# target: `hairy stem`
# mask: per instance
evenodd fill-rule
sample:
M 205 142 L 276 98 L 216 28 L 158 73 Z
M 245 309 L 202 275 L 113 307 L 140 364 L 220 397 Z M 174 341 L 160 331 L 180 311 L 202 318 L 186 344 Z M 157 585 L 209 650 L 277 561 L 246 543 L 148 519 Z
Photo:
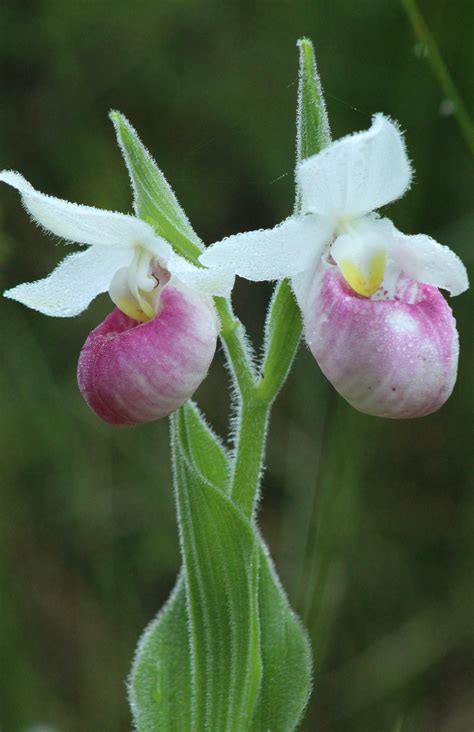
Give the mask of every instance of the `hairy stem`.
M 231 369 L 233 377 L 238 388 L 242 398 L 247 393 L 252 390 L 255 380 L 255 376 L 252 361 L 252 354 L 247 342 L 245 330 L 241 322 L 235 315 L 230 301 L 220 297 L 215 297 L 214 302 L 221 321 L 221 326 L 220 337 L 223 343 L 228 363 Z
M 235 503 L 247 517 L 251 517 L 254 509 L 257 497 L 264 457 L 267 427 L 271 405 L 256 399 L 252 396 L 243 399 L 240 409 L 236 445 L 231 488 L 231 497 Z

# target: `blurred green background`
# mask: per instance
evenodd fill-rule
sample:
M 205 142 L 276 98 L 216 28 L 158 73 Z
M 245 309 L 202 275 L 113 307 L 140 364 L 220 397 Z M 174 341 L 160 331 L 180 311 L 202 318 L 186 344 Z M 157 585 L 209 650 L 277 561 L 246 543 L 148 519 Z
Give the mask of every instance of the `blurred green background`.
M 75 201 L 125 211 L 132 209 L 128 180 L 106 113 L 116 107 L 129 117 L 169 178 L 197 231 L 208 243 L 236 231 L 275 225 L 292 208 L 297 57 L 295 39 L 304 34 L 314 39 L 334 137 L 369 126 L 371 113 L 381 110 L 401 122 L 417 173 L 411 192 L 387 211 L 406 233 L 426 232 L 450 246 L 471 266 L 473 261 L 472 163 L 458 128 L 400 5 L 395 0 L 214 2 L 192 0 L 116 1 L 4 0 L 1 5 L 0 167 L 18 169 L 39 189 Z M 450 402 L 438 413 L 420 421 L 389 422 L 355 413 L 329 388 L 306 349 L 302 347 L 287 386 L 274 408 L 260 521 L 292 603 L 310 630 L 315 658 L 315 688 L 303 729 L 318 732 L 473 732 L 474 496 L 472 490 L 472 343 L 469 330 L 473 291 L 453 300 L 462 343 L 458 383 Z M 63 732 L 120 732 L 131 729 L 125 682 L 138 637 L 172 588 L 179 564 L 165 421 L 122 432 L 101 424 L 82 402 L 75 383 L 76 357 L 87 334 L 112 307 L 104 295 L 78 320 L 49 319 L 8 300 L 1 302 L 0 681 L 0 727 L 3 732 L 23 732 L 49 728 Z M 0 288 L 45 276 L 66 250 L 42 234 L 22 211 L 17 193 L 4 186 L 0 202 Z M 472 111 L 474 6 L 470 0 L 426 0 L 421 5 L 460 90 Z M 218 431 L 226 432 L 226 374 L 219 355 L 197 398 Z M 239 283 L 235 304 L 258 345 L 269 287 Z

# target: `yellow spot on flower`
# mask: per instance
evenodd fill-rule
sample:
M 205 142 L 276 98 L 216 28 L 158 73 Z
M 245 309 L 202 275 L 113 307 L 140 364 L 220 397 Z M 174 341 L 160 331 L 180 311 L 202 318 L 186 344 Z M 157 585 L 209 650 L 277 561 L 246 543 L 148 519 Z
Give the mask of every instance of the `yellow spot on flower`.
M 342 274 L 352 289 L 361 296 L 369 297 L 375 293 L 379 288 L 382 282 L 385 270 L 386 260 L 386 255 L 385 251 L 380 251 L 373 255 L 370 261 L 368 271 L 367 277 L 362 273 L 358 266 L 349 260 L 343 260 L 339 265 Z

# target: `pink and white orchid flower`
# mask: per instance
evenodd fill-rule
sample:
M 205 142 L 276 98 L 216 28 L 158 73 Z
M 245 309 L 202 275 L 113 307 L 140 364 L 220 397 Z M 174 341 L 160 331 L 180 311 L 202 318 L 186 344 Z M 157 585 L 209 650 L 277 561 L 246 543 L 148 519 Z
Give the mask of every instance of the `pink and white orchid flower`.
M 131 425 L 164 417 L 176 409 L 191 396 L 204 378 L 214 355 L 219 327 L 211 295 L 229 296 L 234 277 L 221 271 L 197 268 L 175 253 L 169 243 L 155 233 L 152 227 L 137 217 L 72 203 L 40 193 L 18 173 L 3 170 L 0 179 L 20 192 L 24 206 L 35 222 L 48 231 L 66 240 L 87 246 L 86 250 L 68 255 L 49 276 L 36 282 L 21 284 L 5 292 L 6 296 L 49 316 L 68 317 L 80 314 L 98 294 L 108 291 L 117 308 L 89 336 L 79 358 L 78 379 L 81 392 L 92 409 L 106 421 L 119 425 Z
M 340 139 L 298 165 L 297 177 L 302 199 L 302 209 L 271 230 L 260 230 L 231 236 L 211 246 L 199 259 L 204 265 L 222 268 L 254 281 L 291 277 L 294 291 L 304 317 L 306 341 L 322 370 L 342 396 L 360 411 L 377 416 L 400 418 L 423 416 L 437 410 L 450 395 L 456 379 L 458 355 L 458 337 L 452 312 L 437 288 L 444 288 L 456 296 L 468 287 L 466 271 L 460 259 L 447 247 L 424 235 L 407 236 L 397 230 L 389 219 L 381 217 L 373 211 L 403 195 L 410 186 L 412 172 L 401 132 L 395 123 L 379 113 L 368 130 Z

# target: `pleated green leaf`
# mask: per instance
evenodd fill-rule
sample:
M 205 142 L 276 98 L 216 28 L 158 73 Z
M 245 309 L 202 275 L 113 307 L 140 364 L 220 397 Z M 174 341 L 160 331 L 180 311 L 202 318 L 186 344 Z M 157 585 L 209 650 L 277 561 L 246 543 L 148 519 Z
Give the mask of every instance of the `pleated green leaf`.
M 193 666 L 193 729 L 229 730 L 229 732 L 250 729 L 261 681 L 261 668 L 258 609 L 257 605 L 258 549 L 256 537 L 248 522 L 225 495 L 195 471 L 189 452 L 186 448 L 187 438 L 184 416 L 181 410 L 174 418 L 174 448 L 177 471 L 175 485 L 185 573 Z
M 182 571 L 168 601 L 144 632 L 137 649 L 129 680 L 129 700 L 136 730 L 140 732 L 182 732 L 193 729 L 192 722 L 192 694 L 191 661 L 186 603 L 185 579 Z
M 262 682 L 258 706 L 254 715 L 254 722 L 250 729 L 260 732 L 288 732 L 295 729 L 301 718 L 311 692 L 312 664 L 311 648 L 307 634 L 296 615 L 291 609 L 283 589 L 277 576 L 265 544 L 260 537 L 259 613 L 261 632 Z
M 220 456 L 219 461 L 224 466 L 225 451 L 193 404 L 188 403 L 175 420 L 174 435 L 176 487 L 182 528 L 182 545 L 186 574 L 182 572 L 168 602 L 145 632 L 139 645 L 130 680 L 130 699 L 136 727 L 141 732 L 230 729 L 283 732 L 296 728 L 309 695 L 311 680 L 311 655 L 305 632 L 289 606 L 261 537 L 226 496 L 226 467 L 220 474 L 220 488 L 209 480 L 217 472 L 201 451 Z M 186 591 L 189 597 L 189 607 L 186 603 Z
M 177 498 L 182 528 L 181 537 L 185 568 L 168 603 L 145 633 L 140 643 L 131 676 L 130 697 L 136 725 L 139 732 L 157 732 L 161 730 L 247 730 L 285 732 L 296 727 L 309 695 L 311 670 L 310 651 L 305 632 L 289 606 L 261 537 L 225 495 L 227 470 L 224 450 L 193 404 L 188 403 L 174 419 L 173 433 Z M 216 475 L 216 462 L 223 468 L 213 486 L 209 478 Z
M 214 530 L 231 532 L 230 526 L 235 525 L 238 533 L 228 545 L 231 553 L 241 553 L 240 560 L 247 564 L 247 579 L 251 572 L 254 559 L 246 545 L 251 537 L 258 549 L 258 577 L 257 604 L 249 602 L 256 615 L 249 628 L 259 627 L 259 660 L 255 654 L 254 660 L 261 665 L 261 682 L 253 717 L 248 717 L 248 711 L 236 720 L 238 729 L 283 731 L 294 729 L 300 718 L 309 694 L 311 679 L 311 655 L 306 635 L 295 615 L 291 610 L 277 577 L 265 546 L 254 525 L 242 516 L 230 501 L 219 501 L 220 509 L 225 517 L 223 526 L 213 526 Z M 181 410 L 179 421 L 179 443 L 184 459 L 184 470 L 190 470 L 191 476 L 203 459 L 201 451 L 209 449 L 209 440 L 213 435 L 194 405 L 189 404 Z M 237 613 L 234 617 L 227 600 L 221 622 L 214 622 L 213 631 L 221 633 L 220 646 L 215 649 L 221 653 L 225 628 L 230 636 L 226 645 L 235 653 L 240 644 L 232 643 L 232 635 L 238 634 L 243 649 L 250 630 L 240 626 L 246 621 L 242 606 L 235 605 Z M 228 577 L 231 589 L 227 589 L 226 595 L 244 598 L 246 593 L 246 582 L 237 579 L 243 568 L 238 565 L 237 574 L 233 574 L 228 555 L 224 557 L 220 582 L 217 576 L 217 587 L 224 577 Z M 235 704 L 229 693 L 224 692 L 222 700 L 215 700 L 218 706 L 224 702 L 230 709 L 239 703 L 246 685 L 237 691 L 239 700 Z M 213 509 L 209 514 L 209 521 L 213 521 L 216 506 L 214 497 Z M 233 727 L 214 727 L 210 724 L 209 729 L 233 729 Z M 208 690 L 209 679 L 205 679 L 206 694 L 213 693 Z M 202 514 L 202 505 L 197 502 L 196 511 Z M 227 657 L 226 663 L 231 667 L 234 659 Z M 212 692 L 219 694 L 219 686 L 215 684 Z M 211 545 L 217 550 L 216 540 L 211 538 Z M 205 433 L 207 437 L 206 443 L 201 437 Z M 213 565 L 218 556 L 214 553 Z M 248 705 L 251 696 L 246 696 Z

